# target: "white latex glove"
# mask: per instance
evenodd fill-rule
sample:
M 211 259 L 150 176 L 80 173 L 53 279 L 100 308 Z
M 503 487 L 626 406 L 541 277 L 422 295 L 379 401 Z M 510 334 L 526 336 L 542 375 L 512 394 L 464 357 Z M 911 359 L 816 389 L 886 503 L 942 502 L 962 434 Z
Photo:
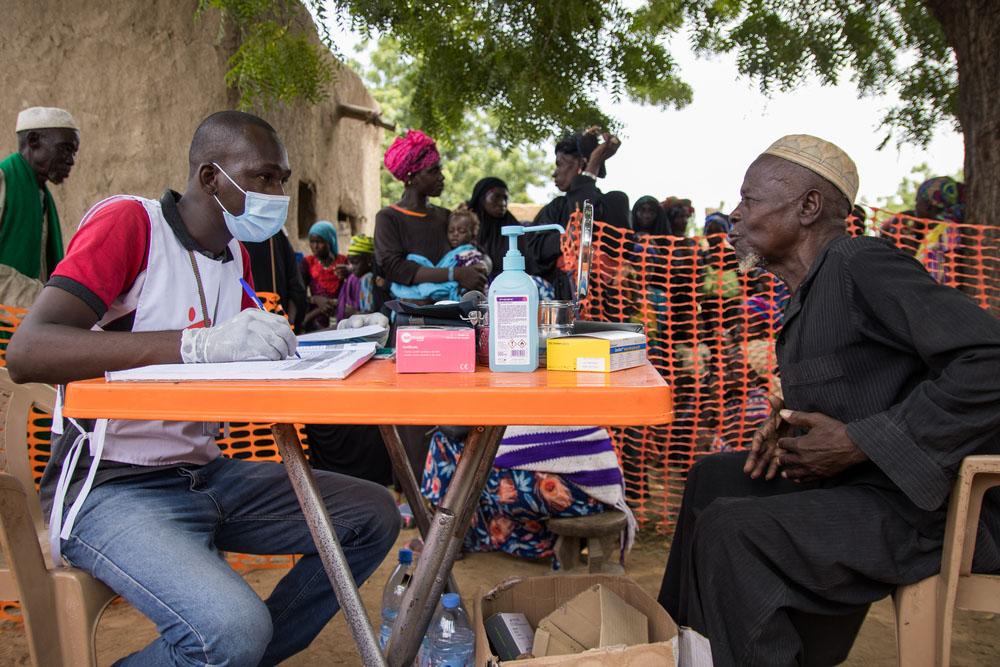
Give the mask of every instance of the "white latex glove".
M 377 342 L 379 347 L 384 347 L 388 340 L 390 323 L 387 317 L 380 313 L 371 313 L 369 314 L 355 314 L 346 319 L 339 321 L 337 325 L 337 330 L 348 329 L 354 329 L 372 325 L 381 326 L 386 330 Z
M 298 341 L 284 317 L 257 309 L 247 309 L 220 325 L 211 328 L 189 329 L 183 331 L 181 342 L 181 355 L 184 363 L 206 363 L 263 360 L 282 360 L 295 353 Z

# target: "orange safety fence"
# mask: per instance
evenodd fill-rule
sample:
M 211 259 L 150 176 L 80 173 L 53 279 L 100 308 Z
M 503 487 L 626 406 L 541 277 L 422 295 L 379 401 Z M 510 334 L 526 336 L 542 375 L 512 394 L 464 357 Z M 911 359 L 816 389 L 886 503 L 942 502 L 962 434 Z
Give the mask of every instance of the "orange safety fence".
M 736 261 L 722 236 L 689 238 L 644 236 L 597 222 L 595 226 L 591 291 L 582 306 L 581 317 L 592 320 L 629 321 L 644 324 L 649 342 L 649 359 L 674 388 L 675 420 L 670 426 L 611 428 L 625 473 L 627 496 L 642 525 L 667 533 L 672 531 L 687 471 L 700 455 L 745 447 L 767 411 L 766 395 L 781 389 L 775 370 L 774 341 L 787 295 L 779 281 L 760 271 L 746 277 L 736 274 Z M 1000 228 L 926 220 L 872 208 L 868 221 L 853 227 L 853 232 L 884 237 L 921 261 L 935 278 L 968 294 L 982 307 L 1000 312 Z M 280 460 L 268 424 L 230 424 L 230 433 L 218 440 L 224 455 L 255 460 Z M 50 416 L 34 410 L 28 424 L 30 452 L 37 480 L 48 458 Z M 293 556 L 250 556 L 230 554 L 230 562 L 238 571 L 292 565 Z M 4 366 L 5 345 L 26 311 L 0 304 L 0 366 Z M 576 257 L 580 223 L 573 219 L 563 242 L 564 256 Z M 0 620 L 19 620 L 15 604 L 0 601 Z M 276 295 L 259 294 L 269 311 L 281 312 Z
M 7 343 L 27 311 L 26 310 L 0 304 L 0 367 L 5 366 L 5 359 Z M 16 601 L 0 600 L 0 622 L 13 622 L 17 623 L 21 622 L 20 607 Z M 29 433 L 36 420 L 33 413 L 27 425 Z M 36 450 L 30 449 L 30 455 L 34 465 Z M 34 445 L 29 434 L 29 448 Z
M 7 344 L 19 324 L 27 312 L 26 309 L 9 306 L 0 304 L 0 368 L 6 365 L 5 360 Z
M 626 494 L 641 524 L 664 533 L 672 533 L 687 472 L 699 457 L 719 451 L 745 448 L 768 411 L 767 394 L 781 392 L 773 346 L 787 294 L 781 282 L 759 269 L 744 277 L 737 272 L 737 261 L 723 234 L 706 237 L 641 236 L 597 221 L 594 231 L 592 273 L 589 293 L 581 308 L 581 319 L 643 323 L 648 340 L 648 357 L 674 390 L 675 421 L 670 426 L 611 428 L 626 478 Z M 852 221 L 852 233 L 884 237 L 920 260 L 937 280 L 962 290 L 982 307 L 1000 311 L 1000 228 L 916 219 L 873 208 L 867 222 Z M 564 261 L 578 255 L 579 219 L 574 217 L 563 240 Z

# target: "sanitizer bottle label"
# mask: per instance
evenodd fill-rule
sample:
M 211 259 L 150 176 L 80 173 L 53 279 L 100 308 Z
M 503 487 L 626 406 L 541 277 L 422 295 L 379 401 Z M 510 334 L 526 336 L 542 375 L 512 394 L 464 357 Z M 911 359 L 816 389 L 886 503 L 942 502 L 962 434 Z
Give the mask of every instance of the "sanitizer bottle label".
M 496 336 L 496 349 L 494 353 L 495 365 L 521 366 L 529 362 L 529 296 L 523 296 L 496 296 L 496 312 L 495 323 L 491 321 L 491 327 L 497 327 Z

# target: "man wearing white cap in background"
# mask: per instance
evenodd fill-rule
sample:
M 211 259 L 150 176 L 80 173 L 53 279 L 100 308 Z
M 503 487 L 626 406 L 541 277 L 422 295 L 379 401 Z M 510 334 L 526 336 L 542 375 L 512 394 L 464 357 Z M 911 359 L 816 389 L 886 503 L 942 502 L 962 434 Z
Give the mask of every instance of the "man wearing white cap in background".
M 690 626 L 710 638 L 715 665 L 835 664 L 845 660 L 870 604 L 939 571 L 948 498 L 960 463 L 967 454 L 1000 454 L 1000 322 L 958 291 L 936 283 L 917 261 L 882 239 L 847 236 L 845 220 L 857 195 L 858 177 L 854 162 L 837 146 L 806 134 L 780 138 L 748 167 L 729 236 L 744 269 L 759 265 L 783 280 L 791 292 L 775 347 L 784 399 L 772 398 L 774 411 L 754 437 L 750 451 L 708 456 L 691 468 L 659 598 L 678 623 Z M 977 571 L 1000 571 L 1000 499 L 994 490 L 985 494 L 973 568 Z
M 0 161 L 0 304 L 26 308 L 31 306 L 57 263 L 62 259 L 64 252 L 59 220 L 55 205 L 46 183 L 60 184 L 69 176 L 80 141 L 79 127 L 68 112 L 59 108 L 31 107 L 19 113 L 15 129 L 18 139 L 18 150 Z

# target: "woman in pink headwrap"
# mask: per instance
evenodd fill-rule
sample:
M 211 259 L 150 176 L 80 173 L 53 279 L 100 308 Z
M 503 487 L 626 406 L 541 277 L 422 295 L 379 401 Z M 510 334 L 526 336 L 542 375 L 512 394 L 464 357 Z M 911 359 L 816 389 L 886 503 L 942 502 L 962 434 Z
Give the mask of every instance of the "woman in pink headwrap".
M 462 288 L 483 290 L 487 276 L 481 265 L 449 268 L 430 268 L 406 259 L 411 253 L 423 256 L 435 265 L 452 249 L 447 232 L 450 213 L 447 209 L 428 203 L 428 198 L 441 196 L 445 180 L 441 170 L 440 159 L 434 140 L 418 130 L 410 130 L 404 137 L 397 137 L 384 156 L 385 168 L 404 185 L 403 195 L 399 201 L 380 210 L 376 215 L 374 232 L 376 275 L 389 284 L 411 285 L 429 282 L 444 283 L 449 281 L 449 272 L 453 272 L 453 278 Z M 412 466 L 418 471 L 422 469 L 429 445 L 425 427 L 401 427 L 400 432 Z
M 409 285 L 420 283 L 443 283 L 453 279 L 466 289 L 484 289 L 486 277 L 480 266 L 457 267 L 452 269 L 426 267 L 406 259 L 409 254 L 418 254 L 437 264 L 451 249 L 447 234 L 449 211 L 428 202 L 428 198 L 441 196 L 445 180 L 440 167 L 440 155 L 432 138 L 417 130 L 410 130 L 404 137 L 397 137 L 384 156 L 384 164 L 393 176 L 404 183 L 403 195 L 399 201 L 384 208 L 377 213 L 375 227 L 375 257 L 379 275 L 388 282 Z

